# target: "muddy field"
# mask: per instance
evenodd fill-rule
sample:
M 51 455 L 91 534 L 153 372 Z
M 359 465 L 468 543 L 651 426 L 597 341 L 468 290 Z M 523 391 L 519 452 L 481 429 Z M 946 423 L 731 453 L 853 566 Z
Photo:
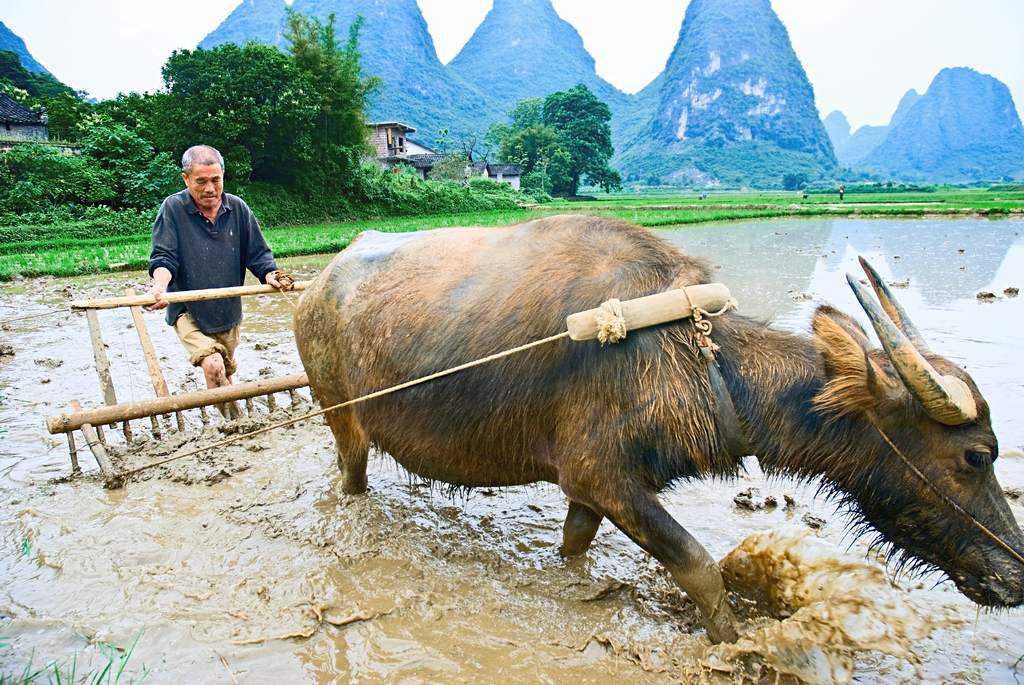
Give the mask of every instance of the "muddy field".
M 747 647 L 763 654 L 749 659 L 742 648 L 711 648 L 697 625 L 694 609 L 660 568 L 607 522 L 585 558 L 565 561 L 557 553 L 566 500 L 553 485 L 453 493 L 402 473 L 385 454 L 371 458 L 368 496 L 342 495 L 329 432 L 318 419 L 154 470 L 117 491 L 102 490 L 89 452 L 80 452 L 85 476 L 70 481 L 66 443 L 46 434 L 42 421 L 77 398 L 90 407 L 100 400 L 84 316 L 60 315 L 9 324 L 0 333 L 0 538 L 0 674 L 19 673 L 26 663 L 77 660 L 80 675 L 105 663 L 106 646 L 138 642 L 124 673 L 151 682 L 436 682 L 665 683 L 706 679 L 728 682 L 770 664 L 793 665 L 836 644 L 834 633 L 803 631 L 795 642 L 779 627 L 798 625 L 749 615 Z M 1024 303 L 1003 291 L 1024 281 L 1024 220 L 785 220 L 705 226 L 660 233 L 688 250 L 709 257 L 740 302 L 742 313 L 772 318 L 782 327 L 806 330 L 813 305 L 826 300 L 851 313 L 858 312 L 843 277 L 862 253 L 879 266 L 936 350 L 967 366 L 991 405 L 1002 454 L 995 468 L 1019 521 L 1024 519 L 1024 417 L 1020 414 L 1024 376 Z M 671 512 L 720 559 L 753 534 L 770 530 L 775 537 L 746 542 L 737 554 L 795 560 L 771 582 L 827 586 L 834 595 L 822 601 L 875 621 L 875 630 L 826 666 L 853 666 L 856 682 L 1011 682 L 1024 678 L 1024 615 L 1020 612 L 984 613 L 938 578 L 899 578 L 893 589 L 861 542 L 846 537 L 843 518 L 808 485 L 762 478 L 753 458 L 738 481 L 682 484 L 663 498 Z M 281 297 L 248 299 L 238 380 L 301 371 L 290 332 L 291 306 Z M 0 285 L 0 320 L 64 305 L 71 297 L 120 294 L 125 287 L 145 288 L 143 273 L 24 281 Z M 205 429 L 197 411 L 189 411 L 189 435 L 178 435 L 165 423 L 163 440 L 154 440 L 146 421 L 134 422 L 138 443 L 127 451 L 123 438 L 108 430 L 120 466 L 135 466 L 238 429 L 213 416 Z M 100 313 L 120 401 L 153 396 L 127 311 Z M 202 376 L 188 365 L 170 328 L 153 313 L 146 317 L 172 392 L 198 388 Z M 307 390 L 296 407 L 280 394 L 276 411 L 257 403 L 251 426 L 309 409 Z M 326 258 L 286 260 L 286 268 L 312 275 Z M 990 301 L 975 297 L 982 290 L 998 295 Z

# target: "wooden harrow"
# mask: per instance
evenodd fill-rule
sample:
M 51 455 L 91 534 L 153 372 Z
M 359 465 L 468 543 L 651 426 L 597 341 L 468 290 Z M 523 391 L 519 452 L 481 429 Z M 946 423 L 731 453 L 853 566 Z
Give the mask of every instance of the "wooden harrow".
M 230 401 L 243 400 L 250 416 L 254 411 L 253 398 L 264 396 L 271 411 L 277 406 L 273 393 L 288 392 L 293 403 L 297 400 L 296 390 L 309 384 L 304 373 L 173 395 L 170 394 L 140 307 L 154 303 L 153 295 L 137 295 L 129 288 L 124 297 L 105 298 L 72 301 L 72 311 L 85 311 L 103 403 L 99 408 L 83 409 L 78 400 L 71 400 L 69 413 L 47 418 L 47 429 L 52 434 L 64 433 L 67 437 L 73 473 L 80 472 L 74 431 L 78 430 L 95 458 L 105 481 L 116 477 L 107 454 L 104 426 L 122 429 L 127 444 L 131 444 L 133 436 L 132 420 L 149 418 L 153 436 L 159 439 L 163 433 L 158 417 L 174 414 L 177 431 L 185 430 L 184 410 L 200 409 L 203 424 L 208 422 L 207 407 Z M 156 398 L 140 401 L 118 402 L 101 330 L 99 310 L 129 307 Z M 272 286 L 257 285 L 166 293 L 163 299 L 173 303 L 193 302 L 263 294 L 283 294 Z M 310 281 L 296 281 L 292 290 L 301 291 L 309 285 Z

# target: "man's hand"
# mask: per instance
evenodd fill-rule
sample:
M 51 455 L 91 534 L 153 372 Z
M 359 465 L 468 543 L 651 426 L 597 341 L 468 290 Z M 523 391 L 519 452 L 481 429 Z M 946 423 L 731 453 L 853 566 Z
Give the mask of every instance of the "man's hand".
M 153 295 L 156 301 L 154 304 L 142 307 L 148 311 L 154 311 L 166 308 L 169 303 L 162 298 L 171 280 L 171 273 L 166 267 L 158 267 L 153 274 L 153 282 L 148 294 Z
M 267 284 L 281 291 L 287 291 L 292 289 L 294 285 L 294 279 L 289 273 L 277 270 L 266 274 L 265 280 Z

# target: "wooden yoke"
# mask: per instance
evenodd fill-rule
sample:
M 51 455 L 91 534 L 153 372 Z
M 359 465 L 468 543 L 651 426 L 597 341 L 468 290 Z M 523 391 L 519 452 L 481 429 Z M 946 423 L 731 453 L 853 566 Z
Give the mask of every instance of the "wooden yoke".
M 731 298 L 730 292 L 724 284 L 713 283 L 687 286 L 683 289 L 676 289 L 621 302 L 621 308 L 626 330 L 630 331 L 663 323 L 691 317 L 693 306 L 710 313 L 718 312 L 730 302 Z M 606 311 L 600 307 L 569 315 L 566 321 L 570 338 L 575 341 L 581 341 L 597 339 L 600 328 L 600 322 Z

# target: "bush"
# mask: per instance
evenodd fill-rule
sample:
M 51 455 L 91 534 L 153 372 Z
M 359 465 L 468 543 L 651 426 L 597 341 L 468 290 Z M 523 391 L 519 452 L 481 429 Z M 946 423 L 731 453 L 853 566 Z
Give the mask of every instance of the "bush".
M 160 203 L 164 197 L 181 188 L 180 170 L 167 153 L 157 153 L 151 144 L 123 124 L 106 121 L 99 117 L 93 117 L 82 124 L 81 148 L 84 159 L 90 160 L 99 168 L 109 173 L 114 197 L 112 203 L 119 207 L 148 208 Z
M 464 185 L 456 182 L 424 181 L 412 170 L 397 168 L 385 171 L 372 164 L 361 168 L 360 193 L 356 196 L 323 193 L 307 194 L 282 186 L 265 183 L 251 183 L 232 190 L 249 204 L 263 228 L 348 221 L 356 218 L 448 214 L 517 208 L 529 198 L 507 184 L 476 177 Z M 23 251 L 85 240 L 111 245 L 148 236 L 159 208 L 116 210 L 108 206 L 83 207 L 71 201 L 39 211 L 40 204 L 31 205 L 32 211 L 21 211 L 18 204 L 12 209 L 5 204 L 0 212 L 0 254 Z M 74 157 L 64 157 L 60 163 L 76 163 Z
M 352 206 L 352 200 L 339 194 L 333 196 L 324 194 L 309 195 L 284 186 L 267 183 L 251 183 L 237 188 L 234 192 L 249 204 L 262 227 L 283 226 L 348 220 L 356 216 Z
M 455 213 L 516 208 L 526 198 L 509 185 L 480 178 L 471 179 L 465 186 L 457 182 L 421 180 L 413 169 L 401 167 L 383 170 L 373 165 L 365 165 L 362 170 L 362 186 L 364 194 L 357 209 L 361 215 L 406 215 Z
M 445 181 L 465 182 L 467 175 L 467 167 L 469 164 L 467 157 L 461 153 L 452 153 L 433 166 L 429 173 L 430 180 Z
M 48 213 L 35 212 L 22 215 L 0 214 L 0 245 L 30 241 L 66 239 L 96 239 L 148 235 L 155 220 L 157 209 L 115 211 L 108 207 L 84 208 L 71 207 Z
M 57 205 L 74 204 L 100 204 L 114 201 L 113 178 L 109 171 L 98 168 L 91 158 L 65 153 L 53 146 L 42 144 L 17 145 L 0 155 L 0 213 L 26 213 Z

